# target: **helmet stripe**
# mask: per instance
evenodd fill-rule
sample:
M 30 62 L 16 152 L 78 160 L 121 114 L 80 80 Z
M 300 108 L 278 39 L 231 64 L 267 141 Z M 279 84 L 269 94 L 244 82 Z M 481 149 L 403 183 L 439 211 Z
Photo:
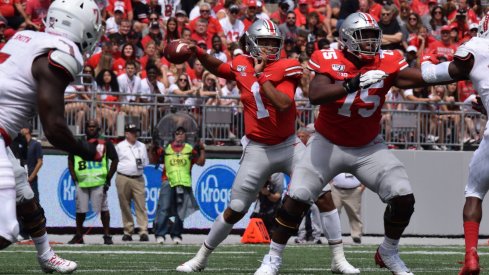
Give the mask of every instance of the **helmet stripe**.
M 489 12 L 488 12 L 485 17 L 483 25 L 483 30 L 481 31 L 486 32 L 488 30 L 489 20 Z
M 268 20 L 265 20 L 265 22 L 266 22 L 271 33 L 275 34 L 276 30 L 275 31 L 275 27 L 272 21 Z

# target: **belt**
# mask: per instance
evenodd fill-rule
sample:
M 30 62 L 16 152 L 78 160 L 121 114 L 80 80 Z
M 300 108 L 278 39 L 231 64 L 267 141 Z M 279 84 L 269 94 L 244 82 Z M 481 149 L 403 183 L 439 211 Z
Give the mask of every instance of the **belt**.
M 125 177 L 136 179 L 136 178 L 140 178 L 142 176 L 140 175 L 128 175 L 118 172 L 116 173 Z

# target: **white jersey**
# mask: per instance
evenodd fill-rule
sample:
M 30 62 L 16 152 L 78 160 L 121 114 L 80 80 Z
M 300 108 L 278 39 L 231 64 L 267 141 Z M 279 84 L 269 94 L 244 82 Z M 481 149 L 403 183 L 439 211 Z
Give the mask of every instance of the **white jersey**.
M 489 79 L 487 76 L 487 70 L 489 67 L 489 40 L 487 39 L 476 37 L 474 37 L 468 41 L 460 46 L 454 55 L 462 59 L 464 59 L 470 52 L 474 57 L 474 64 L 469 76 L 472 82 L 474 87 L 481 98 L 484 106 L 487 110 L 489 106 Z
M 229 18 L 224 18 L 219 21 L 225 35 L 228 43 L 234 42 L 238 42 L 239 38 L 244 34 L 245 28 L 244 24 L 241 20 L 237 19 L 233 25 L 230 21 Z
M 37 83 L 32 74 L 32 66 L 34 59 L 55 49 L 71 55 L 75 58 L 81 68 L 83 63 L 83 59 L 78 47 L 71 41 L 63 37 L 42 32 L 22 31 L 15 34 L 5 45 L 0 52 L 0 128 L 4 129 L 10 137 L 15 137 L 25 122 L 33 118 L 37 112 Z

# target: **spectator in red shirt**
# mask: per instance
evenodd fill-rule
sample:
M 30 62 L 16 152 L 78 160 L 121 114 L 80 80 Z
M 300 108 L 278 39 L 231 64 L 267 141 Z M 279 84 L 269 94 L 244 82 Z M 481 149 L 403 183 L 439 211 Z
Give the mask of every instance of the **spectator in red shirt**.
M 381 16 L 382 6 L 373 0 L 368 0 L 368 13 L 373 16 L 376 20 L 377 21 L 379 21 Z
M 146 49 L 146 45 L 151 41 L 155 42 L 157 49 L 158 53 L 163 53 L 164 48 L 164 44 L 163 35 L 161 31 L 159 23 L 156 21 L 152 21 L 149 26 L 149 33 L 145 36 L 142 39 L 141 43 L 144 49 L 145 47 Z
M 428 14 L 429 12 L 429 6 L 428 4 L 429 0 L 412 0 L 410 6 L 412 11 L 422 17 Z
M 241 20 L 243 21 L 245 28 L 245 32 L 251 25 L 252 24 L 257 20 L 256 13 L 257 8 L 257 4 L 255 0 L 249 0 L 246 9 L 244 17 Z
M 418 35 L 413 38 L 410 42 L 409 45 L 416 46 L 419 51 L 420 55 L 423 55 L 432 44 L 435 43 L 440 42 L 437 40 L 429 34 L 428 30 L 425 26 L 421 26 L 419 30 L 419 31 Z
M 26 2 L 26 14 L 29 20 L 32 22 L 32 26 L 33 26 L 38 30 L 44 29 L 43 28 L 43 21 L 47 14 L 47 11 L 50 5 L 50 0 L 30 0 Z
M 453 11 L 448 14 L 447 18 L 449 23 L 452 23 L 458 21 L 457 17 L 464 16 L 467 23 L 478 23 L 479 21 L 476 14 L 467 4 L 467 0 L 459 0 L 458 9 Z
M 134 45 L 129 43 L 127 43 L 123 45 L 121 52 L 121 56 L 115 60 L 113 65 L 115 73 L 118 76 L 124 73 L 125 73 L 125 66 L 127 61 L 129 60 L 133 60 L 136 64 L 140 65 L 139 62 L 136 57 L 136 50 Z
M 195 41 L 200 41 L 202 40 L 206 42 L 207 48 L 213 47 L 212 46 L 212 37 L 208 31 L 208 21 L 204 18 L 199 18 L 196 24 L 196 26 L 193 32 L 192 31 L 191 39 Z
M 184 28 L 189 24 L 187 14 L 184 10 L 177 10 L 175 14 L 177 21 L 178 29 L 179 33 L 182 33 L 183 29 Z
M 131 0 L 108 0 L 108 4 L 106 8 L 106 10 L 109 15 L 110 16 L 114 16 L 114 9 L 119 6 L 124 8 L 124 15 L 125 13 L 127 20 L 128 18 L 131 22 L 134 18 L 133 11 Z
M 439 56 L 443 56 L 449 61 L 453 60 L 453 56 L 457 48 L 457 44 L 456 46 L 451 40 L 450 35 L 451 30 L 449 26 L 445 26 L 441 28 L 441 40 L 439 41 L 437 40 L 431 43 L 430 47 L 428 48 L 428 52 L 433 55 L 438 57 Z
M 190 21 L 189 26 L 190 29 L 195 32 L 197 27 L 198 22 L 200 22 L 204 20 L 207 21 L 207 33 L 208 37 L 212 37 L 214 34 L 218 34 L 222 39 L 224 44 L 225 43 L 226 43 L 223 31 L 221 26 L 219 22 L 216 18 L 211 17 L 210 14 L 211 6 L 207 3 L 203 3 L 199 5 L 200 9 L 200 13 L 201 15 L 194 19 Z M 210 44 L 207 45 L 210 46 Z
M 156 46 L 155 42 L 152 40 L 150 40 L 146 45 L 146 47 L 144 47 L 144 54 L 140 59 L 141 67 L 142 69 L 146 68 L 147 63 L 148 63 L 151 59 L 154 64 L 158 58 Z
M 271 14 L 270 19 L 278 25 L 282 24 L 286 22 L 287 12 L 295 10 L 294 9 L 294 2 L 291 0 L 282 0 L 278 5 L 279 8 L 274 12 Z
M 462 80 L 464 81 L 459 81 L 457 84 L 458 93 L 458 97 L 461 102 L 464 102 L 470 95 L 475 94 L 477 93 L 473 86 L 473 85 L 472 81 L 468 80 Z

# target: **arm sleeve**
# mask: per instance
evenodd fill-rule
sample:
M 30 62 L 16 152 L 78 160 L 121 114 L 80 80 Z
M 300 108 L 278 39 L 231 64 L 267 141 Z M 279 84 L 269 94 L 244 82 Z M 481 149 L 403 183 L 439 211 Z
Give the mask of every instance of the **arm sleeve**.
M 36 142 L 36 159 L 41 159 L 43 158 L 43 154 L 42 147 L 40 142 Z
M 218 72 L 222 78 L 235 80 L 235 76 L 233 72 L 233 70 L 230 64 L 226 63 L 222 63 L 218 68 Z
M 112 161 L 118 161 L 118 156 L 115 147 L 112 142 L 108 141 L 106 144 L 106 148 L 107 158 L 111 160 Z

